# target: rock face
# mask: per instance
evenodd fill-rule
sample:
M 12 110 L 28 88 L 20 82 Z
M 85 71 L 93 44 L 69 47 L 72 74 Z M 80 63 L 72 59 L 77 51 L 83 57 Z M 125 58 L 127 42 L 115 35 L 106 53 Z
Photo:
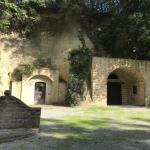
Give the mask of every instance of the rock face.
M 51 31 L 47 25 L 47 21 L 43 23 L 44 25 L 38 27 L 34 34 L 32 34 L 30 38 L 20 37 L 18 33 L 4 34 L 0 33 L 0 91 L 0 95 L 3 95 L 4 90 L 7 89 L 11 90 L 12 94 L 16 97 L 22 100 L 29 105 L 33 105 L 34 98 L 33 89 L 34 91 L 33 84 L 27 89 L 32 88 L 32 96 L 31 93 L 26 94 L 26 86 L 29 82 L 28 81 L 23 83 L 19 82 L 15 82 L 13 77 L 13 73 L 15 69 L 20 64 L 30 64 L 36 59 L 38 54 L 44 56 L 44 60 L 50 60 L 50 62 L 46 63 L 47 65 L 40 69 L 48 68 L 52 75 L 54 71 L 53 68 L 55 68 L 55 72 L 58 72 L 53 75 L 53 79 L 54 79 L 51 83 L 47 80 L 46 84 L 48 85 L 46 89 L 47 95 L 46 102 L 45 104 L 61 103 L 65 101 L 65 96 L 68 82 L 69 78 L 69 63 L 68 58 L 69 52 L 81 46 L 81 43 L 78 37 L 79 31 L 81 31 L 80 24 L 75 22 L 72 17 L 71 20 L 65 22 L 64 29 L 60 28 L 61 31 L 52 34 Z M 85 33 L 84 35 L 86 44 L 89 48 L 93 47 L 92 43 Z M 41 76 L 37 78 L 38 82 L 43 81 L 43 77 L 47 79 L 48 74 L 45 76 Z M 30 98 L 25 96 L 31 95 Z M 58 91 L 62 92 L 64 93 L 58 93 Z M 63 85 L 61 82 L 58 81 L 63 81 Z M 53 24 L 50 22 L 51 26 Z M 64 88 L 62 90 L 62 85 Z M 59 99 L 61 101 L 56 101 Z M 33 76 L 28 77 L 32 78 Z M 22 93 L 22 89 L 24 90 Z
M 0 129 L 10 129 L 27 128 L 35 128 L 35 129 L 39 128 L 40 122 L 41 108 L 31 108 L 26 105 L 20 100 L 15 97 L 11 96 L 3 96 L 1 97 L 0 98 Z

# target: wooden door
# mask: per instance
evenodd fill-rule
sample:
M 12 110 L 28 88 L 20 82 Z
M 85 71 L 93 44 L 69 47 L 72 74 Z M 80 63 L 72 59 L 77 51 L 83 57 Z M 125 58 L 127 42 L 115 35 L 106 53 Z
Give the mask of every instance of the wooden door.
M 121 87 L 121 83 L 116 82 L 112 83 L 114 82 L 108 82 L 107 87 L 107 104 L 110 105 L 122 105 L 122 100 Z
M 35 104 L 45 104 L 45 100 L 46 88 L 46 83 L 42 82 L 36 82 L 35 85 L 35 91 L 34 98 Z

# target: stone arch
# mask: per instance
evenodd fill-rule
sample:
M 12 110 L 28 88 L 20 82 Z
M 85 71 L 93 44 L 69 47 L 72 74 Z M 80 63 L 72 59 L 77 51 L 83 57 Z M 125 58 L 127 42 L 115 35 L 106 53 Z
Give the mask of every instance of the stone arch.
M 53 82 L 51 78 L 45 75 L 36 75 L 31 77 L 27 80 L 29 81 L 33 79 L 40 78 L 44 79 L 45 80 L 50 80 L 48 81 Z
M 41 68 L 43 69 L 38 69 L 34 71 L 30 77 L 26 77 L 24 76 L 22 81 L 18 83 L 14 83 L 14 91 L 16 87 L 20 89 L 20 94 L 19 98 L 23 100 L 26 104 L 31 105 L 36 104 L 35 101 L 35 87 L 36 83 L 41 83 L 45 84 L 45 100 L 43 104 L 52 104 L 57 102 L 58 98 L 58 90 L 59 74 L 58 70 L 52 70 L 45 68 Z M 41 89 L 40 86 L 39 84 L 39 89 Z
M 129 104 L 130 105 L 144 105 L 145 103 L 145 99 L 144 88 L 145 90 L 144 78 L 141 73 L 136 70 L 136 69 L 128 67 L 122 67 L 118 68 L 109 73 L 107 77 L 107 104 L 121 105 L 121 104 L 125 105 Z M 111 79 L 110 76 L 111 75 L 115 75 L 119 78 L 117 79 Z
M 50 94 L 52 87 L 53 82 L 51 81 L 49 77 L 42 75 L 36 75 L 32 77 L 27 81 L 29 82 L 26 82 L 27 90 L 29 94 L 28 93 L 28 98 L 31 100 L 33 104 L 46 104 L 50 101 L 51 97 L 51 94 Z M 40 88 L 43 83 L 46 86 L 42 87 L 44 88 L 40 90 Z M 38 91 L 36 90 L 39 89 Z M 38 82 L 38 86 L 37 84 Z M 40 97 L 41 95 L 41 99 Z M 37 98 L 38 97 L 40 98 Z
M 36 76 L 40 76 L 44 78 L 48 78 L 47 79 L 52 81 L 53 83 L 55 74 L 56 73 L 52 70 L 46 69 L 48 68 L 42 68 L 44 69 L 35 70 L 30 77 L 26 78 L 23 79 L 27 81 L 27 82 L 33 78 L 38 77 Z
M 111 74 L 114 74 L 120 78 L 121 78 L 122 74 L 120 73 L 124 73 L 128 75 L 133 79 L 135 80 L 139 80 L 143 81 L 144 79 L 144 77 L 140 71 L 135 69 L 136 68 L 128 67 L 118 67 L 116 68 L 115 68 L 109 71 L 106 77 L 108 79 Z
M 136 60 L 130 59 L 112 58 L 94 57 L 93 56 L 92 63 L 92 97 L 93 101 L 102 105 L 107 105 L 107 81 L 109 74 L 116 70 L 116 72 L 120 75 L 121 72 L 127 75 L 125 76 L 128 77 L 128 82 L 130 78 L 134 81 L 137 80 L 139 84 L 143 84 L 141 87 L 143 86 L 143 88 L 144 94 L 145 99 L 149 99 L 150 97 L 150 85 L 149 87 L 150 79 L 150 61 Z M 135 103 L 134 104 L 140 105 L 144 105 L 145 101 L 143 97 L 142 100 L 140 99 Z M 136 89 L 134 86 L 134 91 L 135 93 Z M 128 104 L 133 103 L 130 101 L 130 102 Z M 119 78 L 121 77 L 119 76 L 118 76 Z M 120 74 L 119 72 L 120 70 Z

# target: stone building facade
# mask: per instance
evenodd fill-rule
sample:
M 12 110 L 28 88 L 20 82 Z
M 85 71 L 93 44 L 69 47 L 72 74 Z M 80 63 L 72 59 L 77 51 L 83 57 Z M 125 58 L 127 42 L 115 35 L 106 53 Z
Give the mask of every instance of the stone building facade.
M 38 46 L 34 45 L 31 40 L 25 39 L 18 36 L 17 34 L 13 33 L 9 35 L 0 34 L 0 95 L 2 95 L 5 90 L 9 89 L 12 91 L 12 95 L 20 99 L 24 102 L 29 105 L 40 104 L 50 104 L 57 103 L 61 104 L 64 103 L 67 87 L 69 72 L 69 64 L 67 60 L 69 51 L 77 48 L 80 44 L 78 37 L 78 27 L 74 26 L 75 27 L 70 27 L 58 36 L 51 36 L 44 33 L 39 33 L 40 40 Z M 93 57 L 92 68 L 91 72 L 92 76 L 92 100 L 101 104 L 105 105 L 109 104 L 124 105 L 145 105 L 145 99 L 149 99 L 150 87 L 150 61 L 144 61 L 127 59 L 123 59 L 103 58 Z M 19 64 L 29 62 L 35 59 L 34 55 L 36 54 L 39 49 L 41 49 L 45 52 L 45 56 L 50 58 L 52 60 L 52 64 L 56 66 L 56 69 L 49 68 L 45 68 L 37 69 L 28 77 L 24 76 L 21 81 L 17 81 L 13 80 L 12 75 L 14 70 Z M 93 46 L 87 37 L 85 37 L 88 48 Z
M 93 101 L 102 105 L 136 105 L 141 106 L 145 105 L 145 100 L 150 97 L 150 61 L 134 60 L 130 59 L 108 58 L 97 57 L 93 57 L 92 68 L 92 81 L 91 79 L 92 87 L 92 99 Z M 65 82 L 59 80 L 59 70 L 49 70 L 48 68 L 44 68 L 39 70 L 35 70 L 30 77 L 24 77 L 22 81 L 18 82 L 12 82 L 12 94 L 20 98 L 26 103 L 30 105 L 35 104 L 42 104 L 63 103 L 66 93 L 67 87 Z M 38 92 L 36 96 L 36 82 L 41 84 L 45 83 L 45 95 L 42 103 L 38 98 Z M 37 101 L 35 100 L 37 95 Z
M 129 59 L 108 58 L 103 58 L 95 57 L 93 58 L 92 67 L 92 97 L 93 101 L 97 102 L 103 105 L 145 105 L 145 100 L 150 97 L 150 61 L 135 60 Z

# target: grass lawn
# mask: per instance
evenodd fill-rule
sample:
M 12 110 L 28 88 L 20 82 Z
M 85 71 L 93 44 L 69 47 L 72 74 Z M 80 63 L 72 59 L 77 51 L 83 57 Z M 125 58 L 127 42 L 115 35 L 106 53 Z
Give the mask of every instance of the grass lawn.
M 100 143 L 107 144 L 104 142 L 108 142 L 113 144 L 121 142 L 139 142 L 145 140 L 149 140 L 150 138 L 150 110 L 142 108 L 140 109 L 135 108 L 113 107 L 107 107 L 93 106 L 86 109 L 81 113 L 79 113 L 67 116 L 62 117 L 58 119 L 41 119 L 41 131 L 42 131 L 48 134 L 52 137 L 56 139 L 60 139 L 59 142 L 59 146 L 63 149 L 65 150 L 70 149 L 71 146 L 75 144 L 76 145 L 83 145 L 86 143 L 87 146 L 90 143 L 94 143 L 99 145 Z M 150 145 L 148 145 L 149 149 L 150 149 Z M 57 149 L 60 149 L 57 147 L 56 145 Z
M 141 108 L 133 107 L 109 107 L 91 106 L 70 108 L 66 107 L 47 106 L 43 106 L 42 109 L 40 132 L 39 134 L 29 138 L 8 143 L 0 144 L 0 150 L 150 150 L 150 109 Z

